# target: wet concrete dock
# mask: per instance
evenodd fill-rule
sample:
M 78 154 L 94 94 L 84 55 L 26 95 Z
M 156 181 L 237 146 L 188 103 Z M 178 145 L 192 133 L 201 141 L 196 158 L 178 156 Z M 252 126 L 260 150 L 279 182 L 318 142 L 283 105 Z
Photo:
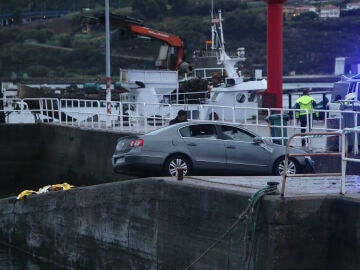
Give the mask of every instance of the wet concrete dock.
M 191 177 L 185 177 L 184 181 L 195 185 L 204 186 L 215 187 L 232 190 L 239 190 L 245 192 L 253 193 L 267 185 L 268 182 L 278 182 L 279 184 L 278 189 L 281 191 L 282 177 L 274 176 L 238 176 L 234 177 L 230 176 L 193 176 Z M 314 195 L 322 196 L 333 195 L 339 195 L 340 191 L 341 177 L 333 176 L 321 177 L 305 177 L 287 178 L 286 182 L 285 197 L 313 196 Z M 360 175 L 346 175 L 346 192 L 345 197 L 350 197 L 360 199 Z

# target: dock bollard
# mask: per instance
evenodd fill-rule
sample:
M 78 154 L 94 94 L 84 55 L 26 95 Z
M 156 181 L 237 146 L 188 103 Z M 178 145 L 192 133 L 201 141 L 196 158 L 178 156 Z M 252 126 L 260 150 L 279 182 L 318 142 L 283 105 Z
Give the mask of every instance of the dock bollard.
M 281 183 L 274 181 L 271 181 L 267 182 L 268 187 L 272 190 L 271 191 L 269 194 L 270 195 L 276 195 L 280 194 L 280 193 L 278 189 L 278 185 Z
M 177 169 L 177 180 L 179 181 L 183 180 L 184 172 L 185 169 L 180 167 L 178 168 Z

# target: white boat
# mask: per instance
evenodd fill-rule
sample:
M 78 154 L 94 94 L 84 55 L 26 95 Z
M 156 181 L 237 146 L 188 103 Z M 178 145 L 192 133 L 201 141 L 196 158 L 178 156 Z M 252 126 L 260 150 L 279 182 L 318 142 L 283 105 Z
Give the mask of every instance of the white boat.
M 341 118 L 342 116 L 336 111 L 341 111 L 345 110 L 352 111 L 359 111 L 360 107 L 360 74 L 356 74 L 358 75 L 348 76 L 342 75 L 341 80 L 335 83 L 333 88 L 332 93 L 329 104 L 329 116 L 332 118 Z
M 18 92 L 18 90 L 17 85 L 11 82 L 2 82 L 1 85 L 1 96 L 5 98 L 13 98 L 17 96 Z
M 244 81 L 241 71 L 237 69 L 238 62 L 245 61 L 244 48 L 239 48 L 236 57 L 229 57 L 225 50 L 222 23 L 222 14 L 220 10 L 217 17 L 212 16 L 212 46 L 211 55 L 216 57 L 218 67 L 210 67 L 198 68 L 194 70 L 196 77 L 204 80 L 210 81 L 207 91 L 203 91 L 179 92 L 179 85 L 187 80 L 195 79 L 195 77 L 188 77 L 180 81 L 178 71 L 160 70 L 144 70 L 120 69 L 120 84 L 130 92 L 121 94 L 120 99 L 121 102 L 136 102 L 140 104 L 145 103 L 154 105 L 150 110 L 144 111 L 144 106 L 137 106 L 133 108 L 133 112 L 137 115 L 143 115 L 147 117 L 151 117 L 155 115 L 163 117 L 175 117 L 177 110 L 169 110 L 168 104 L 175 106 L 179 109 L 184 109 L 188 111 L 188 116 L 192 119 L 207 119 L 211 113 L 216 112 L 219 116 L 221 120 L 231 120 L 234 118 L 233 111 L 226 109 L 229 107 L 244 107 L 244 110 L 238 110 L 236 114 L 236 119 L 252 118 L 257 111 L 251 112 L 251 109 L 257 109 L 261 103 L 261 92 L 267 90 L 267 84 L 266 80 L 262 79 L 251 81 Z M 225 75 L 223 79 L 217 83 L 211 82 L 211 75 L 216 74 L 216 70 L 221 70 L 221 73 Z

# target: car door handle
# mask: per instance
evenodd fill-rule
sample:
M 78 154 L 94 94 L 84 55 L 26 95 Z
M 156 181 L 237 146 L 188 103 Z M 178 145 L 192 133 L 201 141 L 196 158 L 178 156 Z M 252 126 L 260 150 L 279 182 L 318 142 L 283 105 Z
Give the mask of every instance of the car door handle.
M 188 143 L 189 146 L 196 146 L 198 144 L 194 143 Z
M 237 147 L 233 146 L 226 146 L 227 149 L 235 149 Z

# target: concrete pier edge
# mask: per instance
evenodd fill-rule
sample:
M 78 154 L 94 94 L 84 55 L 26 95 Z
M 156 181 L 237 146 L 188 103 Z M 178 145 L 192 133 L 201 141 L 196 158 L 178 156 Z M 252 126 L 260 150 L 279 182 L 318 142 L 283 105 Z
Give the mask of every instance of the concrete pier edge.
M 136 180 L 123 181 L 86 187 L 81 187 L 70 190 L 30 196 L 24 201 L 14 200 L 14 197 L 0 200 L 0 241 L 18 248 L 38 257 L 46 258 L 68 268 L 81 269 L 140 269 L 183 269 L 194 260 L 220 236 L 224 233 L 246 207 L 252 192 L 231 188 L 223 188 L 194 184 L 190 178 L 180 182 L 167 178 L 149 178 Z M 256 220 L 252 219 L 239 225 L 197 264 L 195 269 L 243 269 L 247 265 L 252 269 L 356 269 L 359 264 L 360 199 L 339 195 L 314 194 L 310 196 L 290 196 L 282 198 L 278 195 L 267 196 L 260 202 Z

